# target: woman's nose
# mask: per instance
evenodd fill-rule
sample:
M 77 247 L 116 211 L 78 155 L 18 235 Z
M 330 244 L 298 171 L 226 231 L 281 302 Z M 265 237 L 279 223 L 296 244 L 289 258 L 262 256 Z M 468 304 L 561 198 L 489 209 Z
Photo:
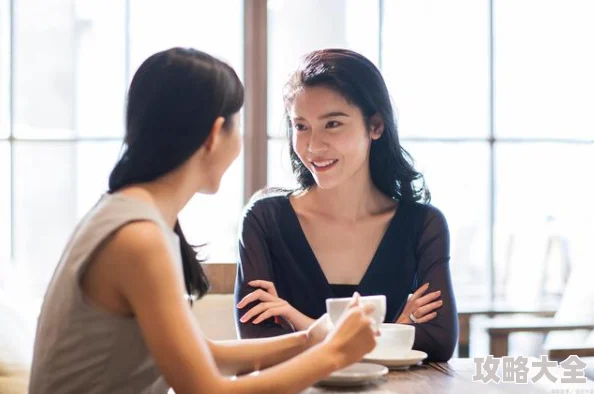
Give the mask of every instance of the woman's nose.
M 309 141 L 308 148 L 308 152 L 316 154 L 317 153 L 321 153 L 327 150 L 327 145 L 323 139 L 321 133 L 315 132 L 316 131 L 312 132 Z

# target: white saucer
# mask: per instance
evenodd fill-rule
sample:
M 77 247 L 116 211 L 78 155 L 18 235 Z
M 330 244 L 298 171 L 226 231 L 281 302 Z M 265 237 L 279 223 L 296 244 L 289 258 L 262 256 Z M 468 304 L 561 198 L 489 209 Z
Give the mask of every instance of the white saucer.
M 359 386 L 367 384 L 376 380 L 386 375 L 390 371 L 384 366 L 371 363 L 357 363 L 350 366 L 334 372 L 325 378 L 316 383 L 317 385 L 326 386 L 342 387 L 353 386 Z
M 391 369 L 405 369 L 420 362 L 429 356 L 424 352 L 416 350 L 411 350 L 408 354 L 404 355 L 394 356 L 390 356 L 388 352 L 381 354 L 376 355 L 372 353 L 369 354 L 364 357 L 363 361 L 366 362 L 383 365 Z

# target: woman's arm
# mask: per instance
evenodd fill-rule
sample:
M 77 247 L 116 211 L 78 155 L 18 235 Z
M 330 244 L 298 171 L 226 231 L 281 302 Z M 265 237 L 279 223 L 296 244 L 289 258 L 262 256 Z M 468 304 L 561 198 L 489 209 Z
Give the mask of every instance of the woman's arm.
M 375 344 L 367 311 L 354 307 L 330 338 L 300 354 L 287 362 L 270 368 L 255 376 L 249 376 L 233 380 L 224 378 L 220 373 L 206 341 L 203 337 L 184 297 L 183 274 L 171 259 L 171 253 L 162 233 L 156 224 L 149 222 L 136 222 L 122 227 L 104 247 L 99 263 L 103 264 L 101 283 L 110 288 L 128 305 L 140 327 L 148 347 L 159 369 L 177 394 L 194 393 L 297 393 L 333 371 L 355 361 L 372 349 Z M 280 339 L 281 353 L 285 356 L 298 351 L 300 339 L 296 335 L 294 339 Z M 273 353 L 272 347 L 267 348 L 270 356 L 260 358 L 269 365 L 275 360 L 269 358 Z M 254 359 L 261 355 L 255 353 Z
M 322 342 L 333 328 L 326 314 L 323 317 L 315 321 L 307 330 L 271 338 L 266 338 L 220 341 L 209 341 L 209 345 L 217 365 L 223 374 L 228 375 L 243 374 L 267 368 L 285 361 L 310 348 Z
M 281 336 L 269 338 L 220 341 L 209 341 L 210 350 L 218 367 L 222 374 L 227 376 L 240 375 L 267 368 L 292 358 L 311 347 L 306 332 L 302 331 Z
M 430 292 L 440 291 L 440 296 L 443 303 L 437 311 L 435 318 L 428 322 L 411 324 L 416 327 L 414 349 L 426 352 L 430 361 L 446 361 L 450 359 L 457 343 L 458 331 L 457 311 L 449 266 L 450 256 L 449 232 L 446 220 L 442 213 L 434 207 L 430 207 L 424 222 L 416 250 L 416 255 L 418 264 L 417 283 L 421 284 L 428 283 Z
M 239 259 L 235 287 L 235 305 L 239 304 L 245 297 L 257 289 L 248 284 L 256 279 L 275 283 L 271 271 L 271 258 L 265 237 L 265 227 L 263 214 L 253 208 L 246 210 L 240 231 L 239 248 Z M 293 332 L 287 325 L 281 326 L 273 317 L 254 325 L 252 321 L 243 322 L 241 317 L 261 302 L 253 299 L 250 303 L 235 309 L 235 318 L 240 338 L 261 338 L 281 335 Z

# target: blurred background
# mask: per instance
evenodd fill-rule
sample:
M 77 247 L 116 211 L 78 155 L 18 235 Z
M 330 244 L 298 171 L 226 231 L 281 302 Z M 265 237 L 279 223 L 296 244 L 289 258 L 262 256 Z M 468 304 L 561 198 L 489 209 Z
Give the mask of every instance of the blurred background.
M 167 0 L 0 0 L 0 289 L 23 288 L 34 297 L 42 296 L 66 241 L 77 222 L 107 188 L 107 177 L 120 152 L 126 89 L 136 68 L 149 54 L 174 46 L 192 46 L 230 62 L 244 81 L 249 80 L 248 97 L 257 98 L 244 112 L 246 147 L 225 177 L 217 196 L 196 196 L 182 214 L 181 222 L 191 243 L 207 243 L 208 263 L 232 263 L 236 262 L 237 225 L 247 197 L 262 186 L 289 186 L 293 184 L 282 120 L 281 87 L 304 53 L 324 47 L 345 47 L 364 54 L 381 69 L 394 101 L 402 143 L 426 177 L 433 204 L 444 212 L 451 230 L 451 269 L 459 305 L 505 304 L 526 309 L 560 305 L 570 277 L 581 264 L 592 275 L 594 224 L 594 111 L 594 2 L 585 0 Z

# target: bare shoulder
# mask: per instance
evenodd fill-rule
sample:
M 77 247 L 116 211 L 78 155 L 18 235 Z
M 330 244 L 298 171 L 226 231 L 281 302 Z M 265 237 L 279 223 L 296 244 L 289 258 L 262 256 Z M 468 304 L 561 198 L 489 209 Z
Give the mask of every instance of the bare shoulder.
M 101 264 L 110 281 L 119 288 L 130 286 L 130 281 L 158 279 L 162 275 L 167 275 L 167 271 L 174 271 L 173 262 L 165 235 L 157 223 L 148 220 L 131 222 L 121 227 L 108 239 L 100 252 L 96 255 L 96 262 Z
M 133 221 L 122 226 L 106 239 L 91 259 L 88 269 L 84 273 L 82 279 L 82 287 L 88 298 L 101 307 L 112 312 L 122 314 L 128 314 L 132 311 L 127 296 L 129 291 L 137 288 L 138 282 L 143 283 L 145 289 L 160 284 L 159 279 L 167 276 L 167 271 L 171 273 L 170 277 L 174 278 L 175 273 L 172 264 L 167 264 L 171 259 L 170 253 L 164 233 L 157 223 L 149 221 Z
M 114 234 L 112 238 L 111 243 L 124 250 L 132 251 L 137 249 L 144 250 L 145 248 L 156 247 L 160 244 L 166 245 L 166 241 L 162 228 L 156 223 L 149 220 L 140 220 L 136 221 L 130 222 L 119 228 Z

